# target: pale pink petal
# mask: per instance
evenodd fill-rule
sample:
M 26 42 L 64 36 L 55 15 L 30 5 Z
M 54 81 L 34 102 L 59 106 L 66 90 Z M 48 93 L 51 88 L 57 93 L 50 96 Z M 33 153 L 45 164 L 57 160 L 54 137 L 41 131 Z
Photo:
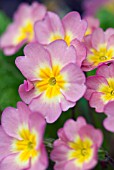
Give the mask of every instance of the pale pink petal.
M 96 92 L 101 84 L 105 84 L 108 85 L 108 83 L 106 79 L 102 76 L 98 75 L 94 76 L 89 76 L 86 81 L 87 88 L 89 89 L 96 90 Z
M 46 169 L 48 166 L 48 156 L 45 149 L 44 145 L 42 144 L 43 145 L 39 147 L 41 147 L 40 150 L 40 156 L 36 162 L 35 163 L 31 163 L 31 168 L 28 170 L 38 170 L 36 169 L 42 170 L 46 170 Z
M 49 101 L 47 101 L 43 99 L 43 95 L 39 97 L 32 100 L 29 106 L 32 111 L 34 112 L 38 112 L 42 114 L 46 119 L 46 120 L 48 123 L 52 123 L 57 120 L 60 115 L 62 112 L 59 102 Z
M 49 44 L 46 48 L 50 54 L 52 62 L 52 65 L 56 65 L 58 64 L 62 67 L 70 63 L 76 63 L 76 59 L 77 59 L 75 48 L 72 46 L 68 47 L 65 41 L 61 40 L 56 40 L 56 41 Z
M 4 159 L 0 162 L 0 170 L 9 170 L 10 167 L 10 170 L 17 170 L 28 169 L 29 167 L 29 161 L 26 166 L 24 164 L 24 166 L 20 164 L 17 164 L 16 159 L 15 161 L 17 154 L 13 154 L 11 155 L 10 155 Z
M 61 76 L 63 73 L 63 77 L 66 73 L 67 75 L 67 86 L 63 89 L 61 89 L 62 94 L 64 95 L 66 99 L 70 101 L 75 102 L 81 98 L 84 95 L 86 88 L 85 84 L 84 86 L 85 78 L 85 77 L 82 71 L 79 67 L 74 64 L 70 63 L 72 64 L 69 64 L 61 70 Z
M 45 131 L 46 122 L 43 116 L 37 112 L 34 113 L 29 116 L 29 125 L 31 130 L 34 128 L 38 134 L 38 144 L 37 148 L 38 150 L 41 148 L 39 148 L 43 139 L 44 129 Z
M 109 38 L 109 37 L 113 35 L 114 33 L 114 29 L 113 28 L 109 28 L 104 32 L 105 36 L 107 42 Z
M 62 110 L 65 111 L 66 111 L 70 108 L 74 107 L 76 104 L 76 102 L 72 102 L 65 99 L 65 96 L 61 101 L 60 103 L 61 105 Z
M 107 47 L 109 48 L 114 46 L 114 34 L 109 37 Z M 114 57 L 114 56 L 113 55 L 113 57 Z
M 67 120 L 65 124 L 64 125 L 64 131 L 65 135 L 68 139 L 70 141 L 74 141 L 75 138 L 78 133 L 79 129 L 87 124 L 86 123 L 86 122 L 84 118 L 82 117 L 78 117 L 77 121 L 75 123 L 75 121 L 71 119 Z
M 74 160 L 71 160 L 67 162 L 64 168 L 64 170 L 84 170 L 79 168 L 80 167 L 77 167 Z
M 9 136 L 14 137 L 19 139 L 20 138 L 18 134 L 17 133 L 17 129 L 18 131 L 19 125 L 23 124 L 21 123 L 25 123 L 29 124 L 28 123 L 29 116 L 31 113 L 29 109 L 24 103 L 20 102 L 18 102 L 17 105 L 17 109 L 10 107 L 7 108 L 3 111 L 1 121 L 2 126 L 5 131 Z
M 88 51 L 91 47 L 92 49 L 92 40 L 91 42 L 92 35 L 87 35 L 89 36 L 84 37 L 84 43 L 85 45 L 88 49 Z
M 21 98 L 25 103 L 29 104 L 33 98 L 35 98 L 39 96 L 40 94 L 41 93 L 36 93 L 36 89 L 34 88 L 29 91 L 26 91 L 25 89 L 25 85 L 23 84 L 19 86 L 19 94 Z
M 114 63 L 113 63 L 109 65 L 104 64 L 98 68 L 96 74 L 101 76 L 105 77 L 105 79 L 110 77 L 114 77 Z
M 94 92 L 91 96 L 89 103 L 91 107 L 95 108 L 96 112 L 103 112 L 104 110 L 104 104 L 102 100 L 101 99 L 102 93 L 96 92 Z
M 103 124 L 105 128 L 109 131 L 114 132 L 114 116 L 109 116 L 104 120 Z
M 0 161 L 4 158 L 10 155 L 11 154 L 12 154 L 11 150 L 12 138 L 8 136 L 2 128 L 0 125 L 0 154 L 1 152 L 0 157 Z
M 35 25 L 35 31 L 36 39 L 39 43 L 44 44 L 48 44 L 52 41 L 50 39 L 51 35 L 58 34 L 56 35 L 60 35 L 61 39 L 64 39 L 64 31 L 62 23 L 58 15 L 52 12 L 47 12 L 46 16 L 45 16 L 44 20 L 36 22 Z
M 93 93 L 97 90 L 94 89 L 87 89 L 84 95 L 84 97 L 88 100 L 89 100 L 92 94 Z
M 114 114 L 114 111 L 113 113 L 114 107 L 114 101 L 112 101 L 108 103 L 104 108 L 104 110 L 105 114 L 111 117 L 112 116 L 113 118 Z
M 92 44 L 93 48 L 98 49 L 99 44 L 104 44 L 105 42 L 105 36 L 103 30 L 100 28 L 99 28 L 95 30 L 92 35 Z
M 67 14 L 62 20 L 63 25 L 65 30 L 66 36 L 67 34 L 67 32 L 71 32 L 73 37 L 72 36 L 72 40 L 76 38 L 79 40 L 82 40 L 84 35 L 85 35 L 85 34 L 87 27 L 87 22 L 83 20 L 81 20 L 81 18 L 78 12 L 71 12 Z
M 24 49 L 24 52 L 25 56 L 17 57 L 15 62 L 16 64 L 16 65 L 25 77 L 30 80 L 38 80 L 39 78 L 39 77 L 36 73 L 35 75 L 36 70 L 38 70 L 43 64 L 47 66 L 47 64 L 50 68 L 51 66 L 51 62 L 50 57 L 48 53 L 44 48 L 44 47 L 40 45 L 37 43 L 32 43 L 28 44 Z
M 67 153 L 69 152 L 69 148 L 65 143 L 63 144 L 62 144 L 55 146 L 53 150 L 52 151 L 50 156 L 51 160 L 58 162 L 61 161 L 59 162 L 64 161 L 66 160 L 67 162 Z
M 79 41 L 76 39 L 75 39 L 71 42 L 71 46 L 72 44 L 74 46 L 76 50 L 77 58 L 76 64 L 79 66 L 83 65 L 82 64 L 82 62 L 86 57 L 86 49 L 83 43 Z
M 100 147 L 103 141 L 103 137 L 102 132 L 98 129 L 96 129 L 91 125 L 88 124 L 84 126 L 79 129 L 79 133 L 82 138 L 84 138 L 86 136 L 92 140 L 93 141 L 93 145 L 96 145 L 98 149 Z
M 62 162 L 57 162 L 54 167 L 54 170 L 64 170 L 65 164 L 66 166 L 66 161 L 60 161 Z
M 112 101 L 113 102 L 109 102 L 104 108 L 104 113 L 108 116 L 104 121 L 103 123 L 105 128 L 109 131 L 114 132 L 114 102 Z

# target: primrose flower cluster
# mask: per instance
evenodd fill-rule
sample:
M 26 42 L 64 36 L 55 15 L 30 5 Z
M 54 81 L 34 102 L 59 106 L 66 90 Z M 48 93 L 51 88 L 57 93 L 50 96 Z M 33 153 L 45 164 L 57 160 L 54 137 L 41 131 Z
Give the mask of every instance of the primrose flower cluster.
M 91 16 L 81 19 L 81 18 L 78 12 L 71 12 L 65 15 L 62 19 L 55 13 L 47 11 L 45 6 L 35 2 L 31 5 L 25 4 L 21 5 L 15 14 L 13 23 L 9 25 L 6 31 L 2 36 L 0 42 L 0 46 L 6 55 L 12 55 L 18 51 L 23 45 L 26 45 L 24 49 L 24 56 L 20 56 L 16 58 L 15 63 L 18 68 L 25 78 L 24 82 L 19 87 L 19 94 L 23 102 L 17 102 L 17 108 L 9 107 L 4 110 L 1 117 L 0 138 L 0 170 L 8 170 L 9 168 L 12 170 L 45 170 L 48 166 L 48 155 L 44 143 L 44 136 L 46 125 L 46 123 L 53 123 L 61 116 L 62 112 L 76 106 L 77 101 L 83 97 L 88 100 L 91 107 L 95 108 L 96 112 L 104 112 L 107 116 L 103 123 L 104 127 L 109 131 L 114 132 L 114 123 L 113 125 L 114 115 L 113 111 L 114 107 L 114 29 L 110 28 L 104 31 L 99 27 L 99 21 Z M 50 155 L 51 160 L 55 162 L 54 170 L 88 170 L 94 168 L 98 161 L 98 153 L 103 141 L 103 136 L 101 131 L 88 124 L 84 118 L 80 116 L 76 121 L 71 119 L 67 120 L 62 128 L 58 130 L 58 139 L 54 141 L 53 148 Z M 96 69 L 95 75 L 86 78 L 84 73 Z

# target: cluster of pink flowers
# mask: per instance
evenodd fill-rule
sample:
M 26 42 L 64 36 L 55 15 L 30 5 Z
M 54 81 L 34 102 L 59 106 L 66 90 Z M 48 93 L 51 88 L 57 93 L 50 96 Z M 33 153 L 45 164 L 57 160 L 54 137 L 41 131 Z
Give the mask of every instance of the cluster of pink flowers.
M 110 28 L 104 32 L 99 26 L 99 22 L 96 18 L 88 17 L 82 20 L 78 12 L 71 12 L 69 13 L 61 19 L 55 13 L 46 11 L 46 8 L 42 5 L 34 2 L 31 6 L 24 4 L 20 6 L 14 17 L 14 22 L 10 25 L 2 36 L 0 42 L 0 46 L 6 55 L 11 55 L 18 51 L 24 44 L 27 44 L 24 49 L 24 56 L 17 57 L 15 63 L 25 78 L 24 83 L 19 86 L 19 94 L 23 102 L 19 102 L 16 109 L 9 107 L 4 110 L 1 118 L 0 137 L 0 149 L 1 153 L 0 160 L 0 170 L 9 170 L 9 166 L 11 170 L 38 170 L 45 170 L 48 165 L 48 158 L 45 147 L 43 143 L 44 137 L 43 139 L 46 123 L 53 123 L 59 118 L 62 113 L 75 106 L 77 101 L 83 97 L 90 101 L 89 102 L 90 106 L 95 108 L 97 112 L 104 112 L 107 116 L 103 123 L 105 128 L 114 133 L 114 125 L 113 123 L 114 117 L 113 113 L 114 103 L 114 29 Z M 72 120 L 68 120 L 58 132 L 59 139 L 54 142 L 51 154 L 51 158 L 55 163 L 54 170 L 85 170 L 93 168 L 97 164 L 98 158 L 98 151 L 102 144 L 103 138 L 102 132 L 96 129 L 91 125 L 87 124 L 84 118 L 80 117 L 76 121 Z M 96 74 L 87 78 L 87 80 L 84 73 L 85 72 L 96 69 Z

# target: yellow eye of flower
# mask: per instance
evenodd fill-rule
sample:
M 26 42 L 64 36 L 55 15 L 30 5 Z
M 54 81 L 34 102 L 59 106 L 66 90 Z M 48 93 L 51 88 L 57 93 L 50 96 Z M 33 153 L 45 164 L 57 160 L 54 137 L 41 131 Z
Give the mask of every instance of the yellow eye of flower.
M 102 94 L 101 98 L 104 103 L 106 103 L 110 101 L 110 100 L 114 100 L 114 78 L 108 78 L 107 80 L 108 84 L 107 85 L 102 83 L 98 88 L 98 92 L 101 92 Z
M 19 32 L 15 38 L 14 39 L 14 44 L 18 44 L 19 43 L 25 39 L 27 39 L 28 42 L 31 42 L 33 40 L 34 36 L 34 32 L 33 25 L 32 21 L 28 20 L 23 24 L 25 25 L 20 26 L 19 31 Z
M 56 84 L 56 80 L 55 77 L 51 77 L 48 82 L 49 82 L 50 85 L 53 86 Z
M 75 159 L 76 166 L 80 167 L 80 169 L 83 165 L 83 164 L 88 162 L 92 159 L 93 153 L 93 147 L 92 149 L 93 141 L 91 139 L 86 137 L 82 140 L 80 137 L 81 136 L 77 136 L 74 142 L 69 142 L 69 147 L 71 148 L 68 154 L 68 159 L 70 160 Z
M 101 63 L 109 61 L 113 59 L 114 53 L 114 49 L 111 47 L 107 49 L 107 48 L 106 44 L 103 44 L 99 46 L 98 49 L 98 50 L 92 48 L 90 51 L 92 52 L 89 54 L 88 53 L 87 59 L 89 63 L 93 64 L 93 66 L 97 66 Z
M 48 67 L 41 68 L 38 74 L 39 74 L 41 80 L 38 81 L 34 84 L 36 89 L 36 93 L 40 91 L 41 92 L 45 92 L 45 97 L 49 99 L 52 99 L 54 97 L 61 96 L 60 88 L 61 89 L 63 89 L 65 86 L 66 81 L 65 80 L 63 76 L 63 74 L 62 76 L 60 72 L 60 68 L 57 64 L 55 67 L 54 65 L 52 69 Z
M 17 161 L 18 165 L 20 163 L 22 164 L 23 162 L 23 164 L 29 161 L 30 158 L 34 160 L 37 159 L 38 155 L 39 157 L 39 152 L 40 151 L 36 150 L 38 142 L 38 136 L 37 132 L 33 129 L 34 130 L 30 131 L 27 125 L 22 125 L 24 126 L 21 126 L 17 132 L 20 137 L 20 140 L 16 139 L 12 141 L 12 145 L 11 149 L 13 153 L 19 153 L 19 154 L 16 161 Z

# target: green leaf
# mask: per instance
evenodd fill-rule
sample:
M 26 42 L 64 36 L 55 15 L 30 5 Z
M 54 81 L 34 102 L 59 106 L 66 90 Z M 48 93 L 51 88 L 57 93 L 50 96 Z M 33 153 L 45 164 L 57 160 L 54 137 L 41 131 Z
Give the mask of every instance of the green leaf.
M 0 11 L 0 34 L 1 36 L 3 32 L 4 32 L 11 21 L 11 19 L 7 17 L 3 11 Z
M 16 104 L 20 99 L 18 92 L 18 88 L 21 83 L 22 85 L 22 83 L 24 79 L 23 77 L 17 68 L 16 69 L 15 62 L 15 56 L 7 57 L 3 55 L 2 51 L 0 51 L 0 110 L 2 111 L 5 107 L 10 106 L 16 107 Z M 19 54 L 18 52 L 17 57 Z

